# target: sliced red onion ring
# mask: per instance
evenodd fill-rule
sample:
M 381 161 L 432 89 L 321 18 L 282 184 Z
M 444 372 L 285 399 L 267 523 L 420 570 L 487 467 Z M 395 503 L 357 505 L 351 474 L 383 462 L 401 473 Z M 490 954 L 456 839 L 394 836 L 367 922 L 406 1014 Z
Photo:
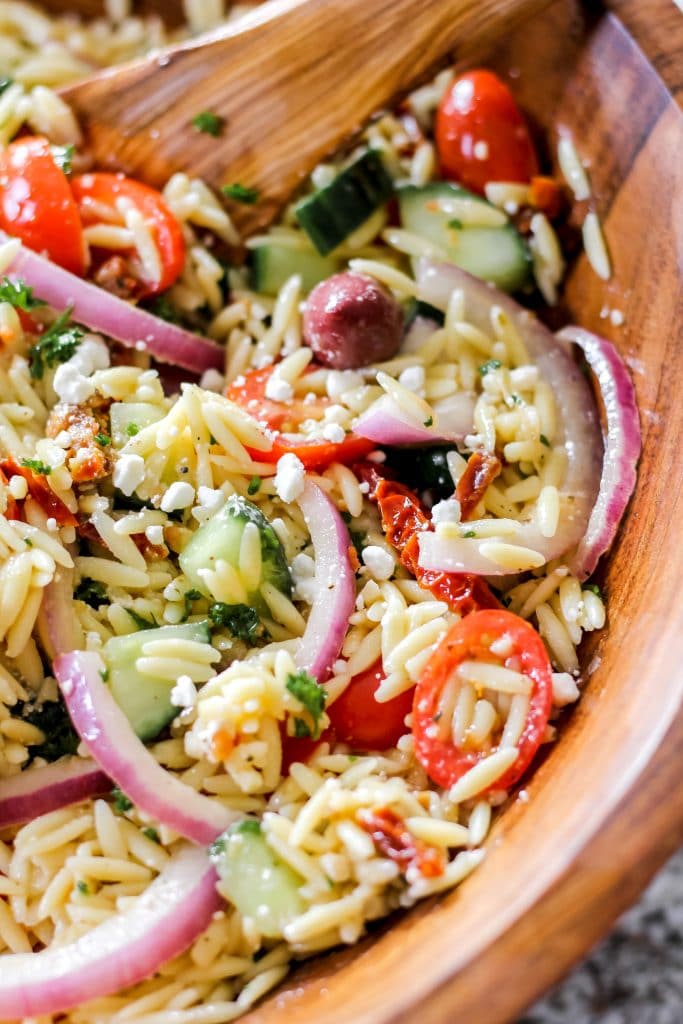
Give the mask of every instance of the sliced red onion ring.
M 545 562 L 561 556 L 577 545 L 585 533 L 600 485 L 603 447 L 595 402 L 585 378 L 572 358 L 568 345 L 558 340 L 536 317 L 505 294 L 454 266 L 422 260 L 418 269 L 419 298 L 444 311 L 455 288 L 463 290 L 465 298 L 465 314 L 468 321 L 486 333 L 492 333 L 491 310 L 497 306 L 506 314 L 523 339 L 531 362 L 538 366 L 540 375 L 552 389 L 557 409 L 557 426 L 552 446 L 565 448 L 567 456 L 567 471 L 560 489 L 561 514 L 558 528 L 553 538 L 544 537 L 535 521 L 521 523 L 516 533 L 499 538 L 506 543 L 529 549 Z M 445 538 L 437 533 L 425 533 L 420 539 L 420 565 L 427 569 L 502 576 L 516 570 L 504 567 L 492 557 L 491 541 L 459 538 Z
M 47 765 L 31 767 L 14 776 L 2 780 L 0 784 L 0 829 L 24 823 L 32 819 L 97 795 L 109 792 L 112 788 L 112 783 L 93 760 L 77 757 L 68 757 Z
M 157 317 L 72 274 L 23 246 L 6 272 L 11 280 L 21 279 L 31 286 L 37 296 L 60 312 L 72 306 L 74 320 L 119 342 L 126 347 L 142 347 L 159 361 L 173 364 L 198 373 L 212 368 L 221 370 L 224 362 L 225 351 L 214 342 L 191 333 Z M 10 237 L 0 231 L 0 242 L 8 241 Z
M 162 768 L 134 733 L 125 715 L 116 703 L 102 679 L 105 666 L 100 656 L 93 652 L 74 651 L 59 656 L 54 663 L 53 669 L 75 728 L 84 743 L 101 768 L 142 811 L 183 836 L 201 845 L 208 845 L 228 826 L 243 815 L 229 810 L 197 792 Z
M 607 429 L 604 464 L 598 497 L 592 510 L 586 531 L 570 561 L 570 568 L 581 579 L 587 578 L 594 570 L 601 555 L 610 547 L 636 483 L 636 467 L 641 450 L 641 435 L 634 386 L 623 360 L 611 342 L 577 326 L 567 326 L 556 335 L 560 341 L 576 344 L 583 350 L 586 360 L 598 382 L 606 415 Z
M 59 566 L 53 579 L 44 590 L 43 597 L 37 620 L 38 631 L 41 643 L 51 661 L 60 653 L 82 648 L 84 644 L 84 636 L 74 609 L 73 594 L 73 584 L 74 570 Z
M 317 595 L 295 657 L 297 665 L 322 683 L 329 675 L 334 661 L 338 658 L 355 602 L 355 578 L 348 552 L 351 542 L 347 528 L 334 504 L 316 484 L 307 479 L 302 496 L 297 500 L 311 536 L 315 555 Z
M 165 869 L 128 909 L 111 917 L 70 944 L 48 948 L 36 953 L 13 953 L 0 956 L 0 1012 L 6 1021 L 62 1012 L 93 999 L 121 990 L 154 974 L 160 966 L 185 951 L 208 926 L 222 903 L 216 889 L 216 875 L 205 851 L 185 844 L 178 851 Z
M 472 417 L 470 416 L 466 427 L 462 433 L 444 430 L 440 417 L 434 427 L 429 427 L 403 409 L 391 395 L 383 395 L 372 404 L 358 419 L 353 426 L 353 433 L 379 444 L 390 445 L 427 445 L 440 444 L 461 439 L 472 430 Z M 452 410 L 447 409 L 452 421 Z M 473 401 L 469 408 L 473 410 Z

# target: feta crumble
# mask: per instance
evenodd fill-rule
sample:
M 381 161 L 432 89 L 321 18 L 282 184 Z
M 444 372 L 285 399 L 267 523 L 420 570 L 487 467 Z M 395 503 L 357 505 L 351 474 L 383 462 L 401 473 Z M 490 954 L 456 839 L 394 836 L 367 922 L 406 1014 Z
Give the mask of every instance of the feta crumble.
M 376 579 L 383 580 L 389 580 L 394 572 L 395 564 L 393 557 L 386 550 L 379 546 L 375 545 L 369 545 L 363 549 L 362 556 L 363 563 L 369 571 Z
M 133 454 L 122 454 L 118 458 L 114 468 L 113 477 L 114 486 L 126 496 L 131 496 L 144 479 L 145 473 L 145 463 L 141 456 Z
M 187 675 L 181 675 L 177 680 L 176 685 L 172 688 L 170 696 L 171 704 L 177 707 L 184 708 L 195 707 L 198 695 L 197 690 L 191 678 Z
M 171 484 L 163 496 L 160 506 L 161 510 L 165 512 L 170 512 L 187 508 L 194 502 L 195 492 L 194 487 L 188 483 L 176 481 Z
M 274 401 L 290 401 L 293 397 L 293 389 L 290 383 L 280 377 L 274 372 L 269 378 L 266 384 L 265 391 L 265 397 Z
M 421 366 L 414 366 L 405 368 L 398 377 L 398 382 L 408 390 L 419 395 L 420 397 L 424 397 L 425 375 L 425 369 Z
M 333 400 L 338 400 L 346 392 L 357 389 L 363 385 L 363 378 L 357 371 L 349 370 L 331 370 L 328 374 L 326 382 L 326 388 L 328 396 Z
M 332 422 L 325 425 L 322 430 L 322 435 L 324 439 L 334 443 L 340 443 L 344 441 L 346 435 L 343 427 L 336 423 Z
M 461 509 L 459 501 L 455 498 L 449 498 L 436 503 L 431 509 L 432 520 L 435 525 L 448 522 L 459 523 L 461 519 Z
M 278 460 L 275 478 L 275 487 L 278 497 L 287 504 L 295 500 L 303 493 L 305 481 L 305 470 L 302 463 L 294 453 L 286 453 Z

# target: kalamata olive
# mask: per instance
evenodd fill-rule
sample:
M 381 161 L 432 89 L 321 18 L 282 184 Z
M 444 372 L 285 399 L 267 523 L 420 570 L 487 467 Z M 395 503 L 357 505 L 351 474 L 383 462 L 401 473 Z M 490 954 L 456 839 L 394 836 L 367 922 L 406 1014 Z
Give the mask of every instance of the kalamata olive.
M 318 362 L 336 369 L 349 369 L 364 366 L 393 357 L 399 348 L 403 333 L 403 319 L 401 310 L 397 302 L 388 291 L 372 278 L 363 274 L 349 271 L 337 274 L 318 284 L 309 295 L 303 318 L 303 333 L 306 343 L 313 351 Z

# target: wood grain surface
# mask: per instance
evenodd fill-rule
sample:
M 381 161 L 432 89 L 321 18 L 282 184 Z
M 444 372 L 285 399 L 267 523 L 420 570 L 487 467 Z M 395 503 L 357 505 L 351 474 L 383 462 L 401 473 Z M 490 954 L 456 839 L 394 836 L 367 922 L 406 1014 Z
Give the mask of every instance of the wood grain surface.
M 484 40 L 504 35 L 513 23 L 546 5 L 547 0 L 419 0 L 280 0 L 273 0 L 226 27 L 153 57 L 107 71 L 61 91 L 82 118 L 96 162 L 142 176 L 152 184 L 163 184 L 175 170 L 190 171 L 215 187 L 234 182 L 258 189 L 262 197 L 256 206 L 232 203 L 234 218 L 243 230 L 252 230 L 269 222 L 317 163 L 357 131 L 372 113 L 425 77 L 454 50 L 465 56 Z M 224 119 L 225 128 L 220 139 L 198 132 L 191 126 L 194 115 L 208 109 Z

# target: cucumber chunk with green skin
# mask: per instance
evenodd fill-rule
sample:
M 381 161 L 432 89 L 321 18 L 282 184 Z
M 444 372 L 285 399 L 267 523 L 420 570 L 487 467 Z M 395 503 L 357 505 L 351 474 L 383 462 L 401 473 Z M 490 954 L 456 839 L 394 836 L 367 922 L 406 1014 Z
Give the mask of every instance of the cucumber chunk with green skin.
M 203 577 L 203 570 L 214 570 L 219 559 L 226 561 L 238 572 L 242 538 L 246 524 L 251 523 L 258 527 L 261 543 L 261 574 L 258 586 L 247 593 L 248 603 L 262 615 L 269 615 L 268 608 L 260 593 L 261 584 L 267 581 L 287 596 L 291 596 L 293 586 L 284 550 L 273 528 L 257 506 L 241 496 L 233 495 L 217 513 L 194 533 L 179 558 L 180 567 L 191 586 L 208 598 L 212 596 Z
M 367 150 L 335 177 L 331 183 L 299 201 L 295 208 L 297 219 L 321 255 L 325 256 L 337 247 L 390 198 L 394 191 L 393 181 L 385 167 L 379 152 L 372 150 Z
M 341 261 L 335 258 L 322 256 L 317 252 L 309 249 L 297 249 L 273 243 L 267 243 L 254 248 L 251 255 L 251 286 L 255 291 L 273 296 L 277 296 L 281 288 L 292 275 L 296 274 L 300 276 L 302 281 L 302 291 L 307 294 L 321 281 L 335 274 L 341 268 Z
M 244 916 L 252 918 L 259 932 L 267 938 L 281 938 L 285 926 L 307 908 L 298 890 L 304 881 L 287 865 L 278 858 L 265 839 L 259 822 L 253 819 L 246 819 L 232 826 L 213 843 L 209 853 L 219 875 L 218 890 Z
M 163 418 L 164 410 L 151 403 L 140 402 L 124 403 L 114 402 L 110 408 L 110 418 L 112 443 L 115 448 L 121 448 L 139 431 Z
M 142 630 L 128 635 L 113 637 L 105 643 L 102 653 L 108 672 L 107 682 L 114 698 L 126 715 L 138 737 L 143 741 L 153 739 L 178 715 L 180 709 L 171 703 L 170 696 L 175 682 L 152 677 L 141 673 L 136 668 L 136 660 L 143 655 L 142 647 L 150 641 L 189 640 L 210 644 L 211 636 L 208 622 L 202 621 Z
M 447 255 L 448 260 L 464 270 L 509 292 L 517 291 L 528 281 L 531 267 L 530 256 L 523 238 L 511 223 L 493 227 L 453 226 L 454 217 L 440 209 L 435 201 L 439 199 L 468 199 L 491 209 L 485 200 L 455 185 L 445 182 L 434 182 L 424 186 L 404 186 L 397 191 L 402 226 L 410 232 L 434 244 Z

